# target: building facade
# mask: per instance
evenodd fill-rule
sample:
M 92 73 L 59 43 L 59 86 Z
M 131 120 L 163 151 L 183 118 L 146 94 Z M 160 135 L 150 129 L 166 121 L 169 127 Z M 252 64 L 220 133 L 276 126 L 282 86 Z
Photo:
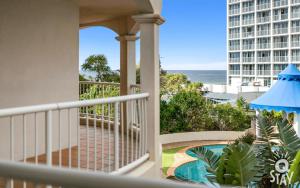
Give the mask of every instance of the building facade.
M 227 63 L 228 67 L 227 78 L 227 84 L 235 86 L 247 85 L 264 86 L 271 86 L 277 79 L 277 75 L 290 63 L 296 64 L 299 69 L 300 65 L 300 0 L 227 0 L 227 56 Z

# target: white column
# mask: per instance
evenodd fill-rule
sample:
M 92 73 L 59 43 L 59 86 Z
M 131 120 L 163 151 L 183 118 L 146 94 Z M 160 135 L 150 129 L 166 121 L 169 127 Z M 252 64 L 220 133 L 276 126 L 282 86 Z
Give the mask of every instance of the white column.
M 141 87 L 142 91 L 150 94 L 149 100 L 147 102 L 147 134 L 147 148 L 150 155 L 150 160 L 155 161 L 157 165 L 161 166 L 160 161 L 159 139 L 160 131 L 160 78 L 159 55 L 159 25 L 164 23 L 164 19 L 159 15 L 147 14 L 145 15 L 138 15 L 133 17 L 140 26 L 140 57 L 141 67 L 140 65 L 141 73 Z
M 120 95 L 127 95 L 131 93 L 130 91 L 130 87 L 132 84 L 136 84 L 136 41 L 138 38 L 134 35 L 123 35 L 115 38 L 119 41 L 120 41 Z
M 300 136 L 300 114 L 298 114 L 294 113 L 294 128 L 298 136 L 299 138 Z

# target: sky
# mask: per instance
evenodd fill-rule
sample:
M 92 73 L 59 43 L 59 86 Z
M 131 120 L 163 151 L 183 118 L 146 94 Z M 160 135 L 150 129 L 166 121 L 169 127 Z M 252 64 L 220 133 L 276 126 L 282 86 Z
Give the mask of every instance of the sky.
M 162 16 L 167 20 L 160 28 L 160 54 L 163 69 L 168 70 L 226 70 L 226 0 L 163 0 L 163 9 Z M 80 54 L 79 61 L 80 66 L 88 56 L 94 54 L 103 54 L 107 57 L 109 65 L 114 71 L 120 68 L 119 46 L 119 42 L 114 38 L 118 35 L 112 31 L 103 27 L 92 27 L 80 30 Z M 139 62 L 139 53 L 137 53 L 137 64 Z M 137 43 L 137 52 L 139 48 L 139 40 Z

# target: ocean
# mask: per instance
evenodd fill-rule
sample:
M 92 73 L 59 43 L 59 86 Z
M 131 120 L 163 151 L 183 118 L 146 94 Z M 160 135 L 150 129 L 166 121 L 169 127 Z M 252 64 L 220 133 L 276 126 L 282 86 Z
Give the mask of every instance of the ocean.
M 167 70 L 168 73 L 181 73 L 187 75 L 188 79 L 193 82 L 201 82 L 207 84 L 218 84 L 222 85 L 226 84 L 227 77 L 226 76 L 226 70 Z

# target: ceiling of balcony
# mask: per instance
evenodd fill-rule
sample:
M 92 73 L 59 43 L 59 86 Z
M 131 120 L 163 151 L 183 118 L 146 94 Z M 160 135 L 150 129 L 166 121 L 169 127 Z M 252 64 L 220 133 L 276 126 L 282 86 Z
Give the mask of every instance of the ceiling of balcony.
M 96 23 L 107 22 L 108 20 L 112 20 L 116 18 L 124 17 L 133 15 L 138 14 L 155 13 L 159 8 L 160 10 L 161 0 L 79 0 L 80 12 L 80 26 L 87 26 L 90 24 L 92 25 Z

